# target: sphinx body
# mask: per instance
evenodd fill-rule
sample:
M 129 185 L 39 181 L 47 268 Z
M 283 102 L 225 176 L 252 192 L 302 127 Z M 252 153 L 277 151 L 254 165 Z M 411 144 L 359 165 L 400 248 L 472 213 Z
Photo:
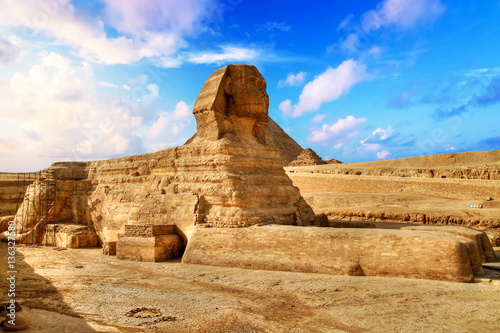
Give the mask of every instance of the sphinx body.
M 266 143 L 266 128 L 269 121 L 268 112 L 268 98 L 265 80 L 254 66 L 240 65 L 229 65 L 214 72 L 203 86 L 193 110 L 197 123 L 197 132 L 185 145 L 153 153 L 103 161 L 74 163 L 54 163 L 50 169 L 56 171 L 60 179 L 54 207 L 57 223 L 71 222 L 86 225 L 99 236 L 101 242 L 116 241 L 127 225 L 149 224 L 162 225 L 174 225 L 186 243 L 195 225 L 214 227 L 242 227 L 267 224 L 310 225 L 315 219 L 313 211 L 305 202 L 286 174 L 279 153 Z M 39 240 L 43 238 L 46 228 L 43 220 L 30 223 Z M 28 229 L 27 222 L 18 216 L 19 231 Z M 43 182 L 37 185 L 43 192 Z M 79 179 L 72 186 L 71 179 Z

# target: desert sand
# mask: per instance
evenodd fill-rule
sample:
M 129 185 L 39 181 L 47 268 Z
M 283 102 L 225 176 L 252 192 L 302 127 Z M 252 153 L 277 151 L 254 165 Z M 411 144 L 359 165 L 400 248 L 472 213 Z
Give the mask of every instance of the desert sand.
M 331 219 L 338 220 L 408 222 L 462 225 L 485 231 L 495 246 L 500 246 L 500 159 L 500 150 L 493 151 L 457 153 L 358 163 L 349 163 L 307 166 L 290 166 L 285 168 L 289 176 L 300 190 L 306 201 L 314 210 L 316 214 L 324 213 Z M 483 208 L 472 208 L 469 206 L 483 204 Z
M 24 308 L 20 313 L 27 318 L 32 327 L 25 332 L 432 332 L 494 332 L 500 330 L 500 288 L 499 271 L 488 271 L 497 276 L 477 283 L 458 283 L 412 279 L 338 276 L 285 272 L 262 271 L 183 264 L 179 262 L 149 263 L 117 260 L 115 256 L 103 256 L 99 248 L 58 250 L 48 247 L 18 247 L 18 300 Z M 2 300 L 5 296 L 6 279 L 2 276 Z M 142 308 L 133 318 L 126 314 Z M 4 260 L 0 272 L 6 272 Z M 148 314 L 159 314 L 155 317 L 143 317 Z M 0 244 L 3 253 L 7 244 Z

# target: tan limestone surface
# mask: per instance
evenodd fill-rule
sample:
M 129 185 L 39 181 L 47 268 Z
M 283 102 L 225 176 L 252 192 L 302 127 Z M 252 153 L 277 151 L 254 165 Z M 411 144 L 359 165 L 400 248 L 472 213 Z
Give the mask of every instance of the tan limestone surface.
M 279 270 L 342 275 L 405 277 L 470 282 L 475 274 L 482 275 L 481 258 L 482 252 L 478 251 L 477 243 L 473 240 L 443 232 L 414 231 L 409 230 L 353 229 L 322 228 L 316 227 L 295 227 L 274 225 L 270 226 L 235 229 L 196 228 L 187 247 L 182 261 L 188 263 L 256 269 Z
M 18 293 L 15 298 L 24 306 L 22 313 L 32 327 L 26 333 L 81 332 L 275 332 L 495 332 L 500 329 L 500 279 L 493 277 L 492 283 L 463 283 L 410 279 L 330 275 L 254 270 L 186 264 L 177 262 L 151 263 L 119 260 L 114 257 L 100 255 L 100 249 L 72 249 L 57 251 L 52 248 L 18 247 Z M 4 277 L 7 264 L 3 259 L 0 263 L 0 299 L 6 299 L 7 281 Z M 161 314 L 157 317 L 126 316 L 133 310 L 142 308 L 157 309 Z M 6 253 L 6 244 L 1 243 L 0 253 Z

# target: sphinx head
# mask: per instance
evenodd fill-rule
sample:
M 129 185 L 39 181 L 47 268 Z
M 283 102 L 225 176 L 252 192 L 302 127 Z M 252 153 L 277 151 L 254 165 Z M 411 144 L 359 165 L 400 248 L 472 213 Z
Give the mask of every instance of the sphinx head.
M 256 141 L 265 144 L 265 129 L 267 125 L 268 117 L 269 98 L 266 92 L 266 82 L 255 66 L 241 65 L 228 65 L 214 72 L 205 83 L 198 97 L 193 110 L 197 123 L 197 132 L 196 136 L 210 140 L 218 140 L 224 138 L 245 141 Z

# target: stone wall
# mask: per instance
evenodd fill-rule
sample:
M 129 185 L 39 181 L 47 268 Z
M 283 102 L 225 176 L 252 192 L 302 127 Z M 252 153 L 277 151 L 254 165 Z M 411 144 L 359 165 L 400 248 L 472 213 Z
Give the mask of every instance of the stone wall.
M 255 269 L 276 270 L 343 275 L 389 276 L 465 282 L 472 281 L 474 273 L 481 269 L 476 265 L 479 255 L 476 244 L 468 238 L 441 233 L 422 231 L 362 229 L 344 229 L 309 227 L 276 226 L 271 226 L 234 229 L 195 228 L 182 260 L 187 263 Z

